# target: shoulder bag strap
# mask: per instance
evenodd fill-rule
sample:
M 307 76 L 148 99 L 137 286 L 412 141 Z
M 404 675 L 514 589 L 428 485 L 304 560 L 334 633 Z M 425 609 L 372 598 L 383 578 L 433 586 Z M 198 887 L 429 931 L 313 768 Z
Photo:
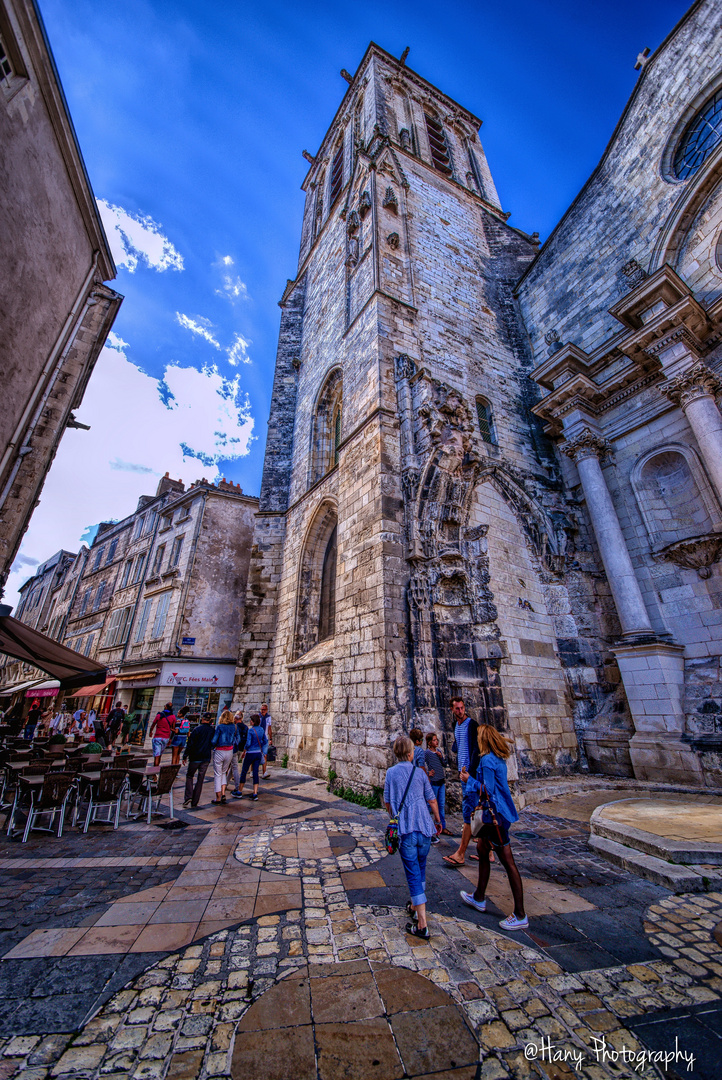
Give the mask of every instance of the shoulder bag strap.
M 396 815 L 394 816 L 398 819 L 402 810 L 410 787 L 416 767 L 416 764 L 413 764 L 411 773 L 408 781 L 400 804 Z

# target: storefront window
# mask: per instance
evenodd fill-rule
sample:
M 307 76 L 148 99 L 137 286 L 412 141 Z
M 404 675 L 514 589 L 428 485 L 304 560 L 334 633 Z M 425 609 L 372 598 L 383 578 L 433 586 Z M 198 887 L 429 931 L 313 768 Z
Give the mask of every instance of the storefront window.
M 224 708 L 230 706 L 233 695 L 232 687 L 224 688 L 196 687 L 173 687 L 172 701 L 174 712 L 184 706 L 188 706 L 192 715 L 198 714 L 200 716 L 203 712 L 210 711 L 217 717 Z
M 145 688 L 147 689 L 134 690 L 131 705 L 130 713 L 138 712 L 140 714 L 139 718 L 143 725 L 143 729 L 146 729 L 150 715 L 155 691 L 154 688 Z

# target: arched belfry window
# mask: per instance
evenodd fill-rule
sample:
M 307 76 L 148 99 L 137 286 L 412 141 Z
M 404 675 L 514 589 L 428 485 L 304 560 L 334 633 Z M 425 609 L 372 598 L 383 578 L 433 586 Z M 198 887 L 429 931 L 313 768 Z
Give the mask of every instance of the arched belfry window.
M 493 423 L 492 410 L 490 404 L 485 398 L 478 396 L 476 399 L 476 407 L 479 430 L 482 440 L 489 444 L 495 444 L 496 440 Z
M 333 637 L 335 632 L 335 617 L 337 562 L 337 513 L 335 505 L 325 500 L 317 511 L 308 530 L 300 557 L 293 654 L 295 659 L 302 656 L 322 642 Z
M 450 152 L 444 130 L 438 118 L 425 113 L 425 118 L 432 162 L 437 171 L 448 177 L 452 175 Z
M 343 383 L 340 369 L 335 369 L 327 378 L 318 397 L 313 419 L 310 474 L 309 485 L 314 484 L 338 463 L 342 436 L 342 425 Z
M 343 187 L 344 169 L 344 150 L 343 139 L 338 144 L 333 157 L 331 168 L 329 195 L 329 210 L 333 207 L 340 196 Z

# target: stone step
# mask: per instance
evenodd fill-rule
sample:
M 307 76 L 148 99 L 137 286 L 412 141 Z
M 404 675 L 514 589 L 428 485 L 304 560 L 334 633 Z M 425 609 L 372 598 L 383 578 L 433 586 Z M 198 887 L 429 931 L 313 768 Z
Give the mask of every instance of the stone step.
M 605 807 L 599 807 L 593 814 L 590 821 L 590 829 L 592 834 L 611 840 L 667 862 L 689 865 L 701 863 L 722 866 L 722 844 L 688 841 L 677 841 L 636 828 L 628 823 L 605 818 L 603 814 Z
M 589 839 L 589 847 L 611 863 L 664 887 L 675 893 L 699 893 L 716 890 L 722 887 L 722 869 L 715 866 L 693 865 L 682 865 L 670 862 L 600 835 L 592 834 Z

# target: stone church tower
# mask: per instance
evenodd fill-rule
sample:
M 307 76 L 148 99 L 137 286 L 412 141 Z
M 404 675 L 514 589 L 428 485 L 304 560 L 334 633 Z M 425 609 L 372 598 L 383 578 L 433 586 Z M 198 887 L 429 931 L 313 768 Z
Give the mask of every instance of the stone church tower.
M 322 776 L 331 766 L 346 783 L 369 787 L 384 775 L 394 734 L 416 725 L 450 736 L 449 697 L 462 693 L 471 714 L 507 732 L 514 739 L 520 776 L 567 772 L 578 765 L 576 728 L 615 690 L 598 644 L 619 629 L 586 524 L 563 498 L 558 461 L 532 409 L 540 394 L 530 377 L 534 361 L 512 289 L 537 253 L 537 239 L 507 225 L 478 136 L 480 120 L 373 43 L 367 50 L 316 156 L 310 156 L 298 273 L 285 290 L 266 452 L 235 698 L 249 709 L 268 699 L 278 743 L 288 751 L 291 765 Z

